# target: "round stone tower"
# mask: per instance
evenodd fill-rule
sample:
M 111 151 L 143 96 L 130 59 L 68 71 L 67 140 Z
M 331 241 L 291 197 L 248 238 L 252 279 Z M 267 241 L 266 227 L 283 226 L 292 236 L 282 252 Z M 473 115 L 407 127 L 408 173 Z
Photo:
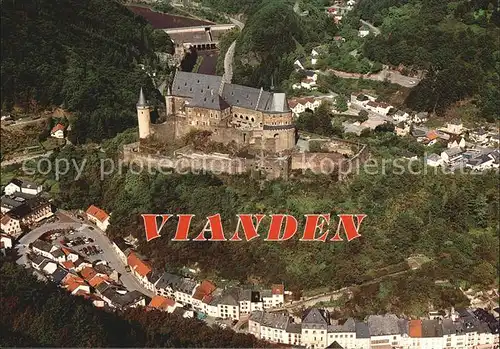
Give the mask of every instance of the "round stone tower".
M 151 135 L 150 107 L 149 104 L 146 100 L 142 89 L 141 87 L 139 98 L 137 105 L 138 122 L 139 128 L 139 138 L 144 139 Z

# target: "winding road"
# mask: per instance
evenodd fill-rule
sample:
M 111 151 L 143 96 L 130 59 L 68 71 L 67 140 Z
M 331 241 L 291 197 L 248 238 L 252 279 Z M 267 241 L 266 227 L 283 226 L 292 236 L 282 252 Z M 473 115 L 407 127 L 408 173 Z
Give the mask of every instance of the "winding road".
M 236 40 L 232 42 L 230 46 L 226 52 L 224 59 L 224 68 L 223 81 L 226 83 L 231 83 L 233 72 L 232 68 L 234 59 L 235 48 L 236 44 Z M 233 18 L 230 18 L 231 22 L 237 26 L 242 30 L 245 24 Z

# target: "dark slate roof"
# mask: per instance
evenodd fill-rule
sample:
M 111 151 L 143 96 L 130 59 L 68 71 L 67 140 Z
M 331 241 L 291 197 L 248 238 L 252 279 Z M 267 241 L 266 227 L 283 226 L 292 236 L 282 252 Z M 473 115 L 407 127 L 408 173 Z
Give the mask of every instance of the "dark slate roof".
M 325 348 L 329 349 L 327 348 L 336 349 L 343 349 L 343 347 L 336 341 L 334 341 L 334 342 Z
M 192 293 L 196 286 L 197 285 L 196 282 L 190 279 L 186 278 L 184 278 L 180 284 L 178 286 L 177 290 L 183 293 L 189 294 L 193 294 Z
M 250 320 L 258 322 L 262 326 L 264 326 L 279 329 L 287 329 L 290 322 L 290 317 L 287 313 L 283 312 L 271 313 L 260 311 L 253 311 L 250 316 Z
M 30 199 L 27 199 L 23 204 L 15 208 L 8 212 L 10 216 L 17 219 L 21 219 L 27 216 L 33 211 L 35 211 L 40 208 L 49 204 L 46 200 L 38 196 L 34 196 Z
M 143 298 L 146 298 L 143 294 L 136 290 L 128 292 L 124 294 L 119 294 L 116 290 L 112 288 L 108 288 L 102 293 L 104 297 L 108 298 L 114 305 L 121 307 L 126 307 L 132 304 L 137 302 Z
M 147 103 L 143 90 L 141 86 L 139 97 L 138 104 L 137 102 L 137 107 L 143 107 L 147 106 Z
M 36 247 L 38 249 L 49 253 L 52 248 L 52 244 L 49 243 L 45 241 L 38 239 L 32 243 L 32 247 Z
M 240 290 L 237 288 L 231 288 L 233 289 L 224 290 L 221 296 L 217 297 L 216 303 L 218 304 L 227 305 L 238 306 L 239 304 L 239 296 Z
M 152 272 L 148 273 L 147 276 L 148 281 L 153 284 L 160 280 L 163 275 L 163 272 L 157 269 L 153 269 Z
M 65 255 L 61 249 L 56 249 L 58 250 L 54 250 L 51 254 L 54 258 L 64 257 Z
M 35 189 L 39 187 L 39 185 L 33 182 L 20 179 L 16 178 L 14 178 L 8 183 L 12 183 L 18 186 L 19 187 L 27 189 Z
M 301 332 L 301 324 L 300 324 L 289 322 L 286 328 L 286 332 L 291 333 L 295 333 L 300 334 Z
M 1 197 L 1 206 L 10 210 L 14 208 L 22 205 L 24 203 L 21 201 L 17 200 L 16 201 L 14 197 L 4 195 L 4 196 Z
M 216 110 L 225 110 L 231 106 L 220 96 L 219 96 L 217 91 L 211 90 L 205 90 L 205 92 L 195 95 L 193 99 L 189 102 L 189 106 L 194 107 L 199 107 Z
M 55 271 L 51 274 L 51 277 L 54 282 L 59 284 L 65 278 L 68 273 L 67 271 L 62 268 L 58 266 Z
M 425 319 L 426 320 L 422 320 L 422 337 L 428 337 L 426 338 L 433 337 L 441 337 L 443 336 L 443 332 L 442 327 L 437 319 L 433 320 Z
M 183 282 L 183 278 L 177 275 L 172 274 L 167 272 L 165 272 L 160 278 L 154 286 L 158 289 L 164 289 L 169 287 L 173 289 L 174 291 L 177 290 L 182 283 Z
M 40 255 L 31 253 L 31 254 L 28 255 L 28 259 L 36 265 L 40 265 L 46 258 Z
M 354 332 L 356 331 L 355 320 L 352 318 L 350 318 L 345 321 L 333 320 L 329 326 L 328 327 L 328 332 Z
M 174 78 L 171 91 L 172 95 L 181 97 L 190 98 L 189 105 L 211 109 L 223 110 L 230 106 L 235 106 L 268 112 L 288 112 L 288 107 L 285 94 L 281 93 L 272 93 L 259 89 L 240 85 L 223 83 L 222 78 L 218 76 L 178 71 L 177 71 Z M 216 97 L 220 94 L 219 98 Z
M 356 330 L 356 338 L 370 338 L 370 334 L 368 325 L 364 322 L 356 322 L 355 326 Z
M 113 243 L 123 252 L 129 248 L 133 247 L 125 241 L 122 237 L 118 237 L 118 238 L 113 239 Z
M 393 314 L 388 314 L 384 315 L 370 315 L 367 320 L 370 335 L 375 336 L 386 335 L 399 334 L 400 332 L 398 321 L 399 320 L 397 316 Z
M 307 310 L 302 318 L 302 324 L 303 328 L 326 328 L 329 324 L 329 318 L 328 314 L 325 310 L 316 308 L 311 308 Z

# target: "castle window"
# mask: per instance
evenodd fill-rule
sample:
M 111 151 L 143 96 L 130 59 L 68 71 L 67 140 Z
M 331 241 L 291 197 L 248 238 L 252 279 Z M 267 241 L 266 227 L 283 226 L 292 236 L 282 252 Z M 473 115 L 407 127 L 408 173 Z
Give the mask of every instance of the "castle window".
M 185 82 L 185 86 L 187 86 L 187 82 Z
M 197 80 L 197 83 L 200 83 L 200 80 Z
M 254 118 L 251 118 L 251 121 L 254 122 Z
M 190 91 L 192 91 L 192 88 L 190 86 Z
M 245 118 L 248 122 L 249 118 L 247 115 Z
M 234 118 L 237 118 L 237 114 L 234 114 Z
M 240 119 L 243 119 L 243 117 L 240 113 Z
M 204 101 L 206 101 L 206 97 L 205 96 Z

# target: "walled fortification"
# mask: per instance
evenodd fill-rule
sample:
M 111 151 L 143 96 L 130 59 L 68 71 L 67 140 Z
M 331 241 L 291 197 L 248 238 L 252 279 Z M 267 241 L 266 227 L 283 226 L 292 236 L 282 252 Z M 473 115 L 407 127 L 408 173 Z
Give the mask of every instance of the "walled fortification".
M 172 85 L 167 87 L 166 105 L 164 118 L 165 122 L 158 124 L 150 124 L 150 107 L 141 89 L 137 107 L 140 142 L 123 146 L 123 162 L 164 171 L 174 171 L 182 173 L 189 171 L 235 174 L 249 173 L 258 174 L 268 179 L 279 178 L 288 178 L 293 171 L 310 171 L 314 173 L 337 174 L 343 178 L 356 169 L 367 156 L 366 146 L 357 143 L 336 138 L 330 138 L 305 133 L 301 134 L 301 141 L 307 144 L 306 148 L 296 147 L 297 134 L 285 95 L 237 85 L 227 84 L 219 77 L 193 73 L 177 72 Z M 190 146 L 183 146 L 186 142 L 184 137 L 194 131 L 209 131 L 204 137 L 210 137 L 210 147 L 197 145 L 196 150 Z M 205 152 L 199 149 L 221 149 L 230 153 Z M 311 142 L 316 142 L 316 152 L 308 149 Z

